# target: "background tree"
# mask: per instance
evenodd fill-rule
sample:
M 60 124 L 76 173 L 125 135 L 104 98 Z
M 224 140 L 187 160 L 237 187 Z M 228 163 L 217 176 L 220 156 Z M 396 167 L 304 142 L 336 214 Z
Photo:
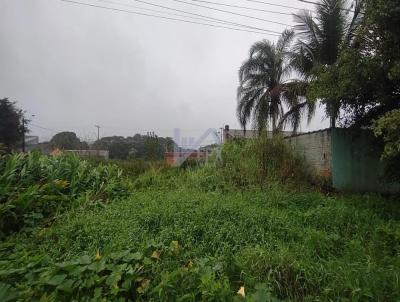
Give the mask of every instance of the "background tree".
M 289 63 L 290 51 L 290 45 L 295 33 L 289 30 L 284 30 L 276 45 L 266 40 L 257 42 L 251 47 L 249 57 L 242 65 L 239 71 L 239 86 L 237 92 L 238 103 L 237 108 L 237 113 L 240 124 L 245 129 L 249 122 L 252 122 L 252 127 L 261 130 L 271 127 L 273 131 L 277 130 L 279 120 L 284 116 L 285 106 L 290 108 L 299 104 L 299 96 L 302 91 L 302 83 L 298 81 L 289 81 L 288 78 L 292 72 L 292 67 Z M 301 115 L 298 110 L 296 114 L 291 114 L 292 127 L 294 131 L 299 127 Z
M 127 159 L 130 153 L 132 146 L 124 137 L 120 136 L 114 136 L 110 137 L 104 137 L 92 144 L 92 149 L 107 150 L 109 151 L 109 155 L 111 159 Z
M 8 152 L 17 147 L 21 143 L 24 132 L 28 132 L 26 125 L 23 127 L 22 121 L 24 117 L 23 111 L 16 107 L 16 103 L 10 101 L 6 98 L 0 100 L 0 145 L 2 145 L 6 152 Z
M 316 14 L 315 18 L 310 11 L 304 11 L 294 16 L 297 23 L 295 28 L 298 39 L 295 45 L 291 64 L 295 67 L 297 71 L 305 82 L 309 83 L 319 79 L 321 72 L 338 62 L 337 61 L 342 50 L 353 47 L 356 43 L 355 35 L 363 16 L 362 12 L 363 4 L 362 0 L 354 1 L 352 15 L 344 0 L 322 0 L 316 7 Z M 321 100 L 325 107 L 326 114 L 330 119 L 330 123 L 331 127 L 335 127 L 341 107 L 341 101 L 336 94 L 327 93 L 317 94 L 308 93 L 308 101 Z
M 374 122 L 374 132 L 376 136 L 382 138 L 384 143 L 384 147 L 382 155 L 382 159 L 386 161 L 385 173 L 386 179 L 390 181 L 400 183 L 400 109 L 390 111 L 380 118 Z
M 352 47 L 342 48 L 335 63 L 331 65 L 320 66 L 310 84 L 308 95 L 312 98 L 333 98 L 340 101 L 340 106 L 342 110 L 340 121 L 341 126 L 357 128 L 374 128 L 375 134 L 384 140 L 383 158 L 388 162 L 387 168 L 391 168 L 386 173 L 390 178 L 400 180 L 400 151 L 398 147 L 399 135 L 400 83 L 400 9 L 398 0 L 366 0 L 364 4 L 364 17 L 354 34 Z
M 97 149 L 108 150 L 110 153 L 110 158 L 115 159 L 125 159 L 132 158 L 154 160 L 160 160 L 164 158 L 165 151 L 174 151 L 175 144 L 172 138 L 166 137 L 167 138 L 161 137 L 136 134 L 132 137 L 124 137 L 120 136 L 104 137 L 92 144 L 92 149 Z
M 340 121 L 342 126 L 350 127 L 372 127 L 375 121 L 389 112 L 400 108 L 400 13 L 398 1 L 394 0 L 372 0 L 365 3 L 365 15 L 355 35 L 353 47 L 342 49 L 337 60 L 334 64 L 325 66 L 319 69 L 310 85 L 309 94 L 313 98 L 323 98 L 332 97 L 339 100 L 344 114 Z
M 64 150 L 77 150 L 81 149 L 82 144 L 80 140 L 74 132 L 70 132 L 66 131 L 67 132 L 61 132 L 54 135 L 50 141 L 51 144 L 53 148 L 56 148 Z
M 381 158 L 392 158 L 400 154 L 400 110 L 392 110 L 374 122 L 374 132 L 377 137 L 382 137 L 385 144 L 384 150 Z

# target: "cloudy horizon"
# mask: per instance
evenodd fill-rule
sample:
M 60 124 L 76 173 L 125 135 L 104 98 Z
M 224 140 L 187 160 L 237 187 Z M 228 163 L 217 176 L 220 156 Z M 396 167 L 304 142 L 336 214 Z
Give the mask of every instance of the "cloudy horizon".
M 250 45 L 261 39 L 277 40 L 275 36 L 217 28 L 105 9 L 57 0 L 2 0 L 0 4 L 0 38 L 2 45 L 0 52 L 0 98 L 7 97 L 27 112 L 27 117 L 33 115 L 30 134 L 39 136 L 41 141 L 48 140 L 58 131 L 72 131 L 85 140 L 94 140 L 98 134 L 95 125 L 101 125 L 101 136 L 145 134 L 153 130 L 157 135 L 173 137 L 174 129 L 179 128 L 184 136 L 200 137 L 208 128 L 218 129 L 227 124 L 232 128 L 240 128 L 236 116 L 236 90 L 238 83 L 237 72 L 241 64 L 247 58 Z M 146 2 L 279 32 L 284 30 L 285 26 L 193 6 L 173 0 L 147 0 Z M 119 9 L 149 13 L 150 5 L 131 0 L 108 1 L 100 0 L 76 0 L 82 3 Z M 280 23 L 293 24 L 293 16 L 218 6 L 213 7 Z M 295 9 L 267 5 L 244 0 L 209 0 L 215 2 L 288 13 L 294 13 Z M 322 129 L 328 126 L 328 121 L 323 119 L 323 113 L 319 109 L 310 126 L 302 125 L 302 131 Z M 269 3 L 310 9 L 313 6 L 294 0 L 270 0 Z M 210 6 L 198 1 L 185 0 L 189 2 Z M 146 12 L 128 5 L 145 8 Z

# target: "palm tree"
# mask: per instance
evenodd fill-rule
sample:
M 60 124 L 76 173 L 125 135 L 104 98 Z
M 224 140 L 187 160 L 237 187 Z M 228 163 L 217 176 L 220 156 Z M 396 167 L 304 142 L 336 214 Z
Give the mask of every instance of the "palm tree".
M 355 0 L 351 9 L 345 7 L 345 0 L 321 0 L 316 6 L 316 17 L 313 17 L 311 11 L 304 11 L 294 16 L 297 23 L 295 29 L 299 40 L 295 44 L 291 65 L 297 70 L 305 84 L 312 80 L 315 75 L 315 70 L 320 66 L 329 66 L 334 64 L 338 58 L 340 51 L 348 47 L 351 47 L 355 40 L 355 32 L 359 24 L 362 17 L 363 0 Z M 326 114 L 330 119 L 330 123 L 331 127 L 335 127 L 340 108 L 340 100 L 334 98 L 321 100 L 325 107 Z M 294 115 L 298 114 L 298 111 L 307 106 L 312 106 L 311 102 L 303 102 L 292 108 L 282 119 L 281 124 L 283 124 Z
M 257 42 L 251 47 L 249 57 L 242 65 L 239 71 L 239 86 L 237 92 L 238 103 L 237 108 L 238 120 L 245 130 L 249 122 L 252 122 L 252 127 L 260 130 L 267 130 L 271 125 L 273 132 L 279 130 L 278 122 L 284 115 L 284 111 L 285 107 L 291 107 L 299 103 L 299 93 L 303 90 L 301 81 L 287 81 L 288 77 L 291 73 L 293 67 L 289 64 L 290 52 L 290 45 L 294 37 L 294 32 L 291 30 L 285 30 L 280 37 L 276 44 L 274 44 L 266 40 Z M 297 115 L 293 114 L 286 119 L 291 121 L 294 131 L 299 127 L 299 118 L 301 115 L 300 110 Z

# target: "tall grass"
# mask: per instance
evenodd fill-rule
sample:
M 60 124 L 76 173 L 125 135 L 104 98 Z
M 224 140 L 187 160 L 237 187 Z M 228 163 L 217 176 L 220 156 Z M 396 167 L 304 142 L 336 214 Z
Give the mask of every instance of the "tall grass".
M 268 138 L 264 135 L 259 138 L 250 140 L 235 140 L 226 142 L 218 152 L 214 152 L 206 161 L 192 162 L 179 168 L 172 168 L 160 170 L 151 170 L 139 176 L 134 183 L 135 188 L 147 189 L 152 186 L 172 188 L 197 188 L 204 191 L 215 191 L 244 190 L 255 187 L 260 188 L 266 188 L 276 186 L 284 186 L 292 188 L 306 187 L 315 183 L 315 177 L 309 167 L 284 141 L 281 137 Z
M 213 191 L 222 192 L 255 188 L 267 189 L 278 186 L 290 189 L 308 189 L 318 184 L 318 179 L 304 160 L 293 151 L 284 141 L 282 137 L 269 138 L 264 135 L 256 139 L 238 139 L 226 142 L 218 152 L 214 152 L 208 159 L 174 168 L 151 169 L 140 175 L 133 181 L 133 189 L 147 189 L 151 187 L 170 189 L 178 189 L 195 188 L 209 192 Z
M 5 282 L 20 290 L 25 301 L 52 295 L 56 301 L 89 300 L 96 297 L 96 290 L 101 292 L 101 297 L 107 300 L 166 301 L 205 301 L 240 301 L 236 293 L 241 286 L 245 286 L 248 301 L 276 301 L 272 297 L 286 301 L 397 301 L 400 297 L 399 275 L 400 225 L 398 220 L 387 220 L 368 205 L 355 201 L 369 198 L 364 196 L 327 198 L 319 193 L 285 192 L 276 188 L 268 191 L 252 190 L 220 193 L 200 191 L 196 188 L 180 190 L 154 187 L 135 193 L 132 198 L 109 204 L 105 209 L 74 209 L 63 222 L 34 234 L 31 240 L 22 237 L 13 247 L 14 253 L 7 253 L 0 248 L 0 282 Z M 272 295 L 270 300 L 251 300 L 262 287 L 263 293 Z M 369 196 L 376 205 L 387 201 L 382 198 Z M 72 283 L 70 290 L 64 288 L 64 282 Z
M 149 171 L 153 170 L 157 171 L 166 168 L 163 161 L 149 161 L 142 159 L 128 159 L 124 160 L 118 159 L 105 160 L 101 159 L 91 158 L 90 157 L 89 162 L 95 165 L 114 165 L 121 169 L 125 175 L 131 177 L 135 177 Z
M 251 140 L 243 140 L 233 141 L 224 145 L 222 151 L 223 173 L 235 183 L 239 186 L 251 184 L 258 184 L 263 185 L 276 182 L 283 184 L 296 184 L 305 185 L 310 182 L 313 176 L 308 166 L 284 141 L 282 137 L 278 136 L 269 139 L 266 134 L 262 134 L 259 138 Z

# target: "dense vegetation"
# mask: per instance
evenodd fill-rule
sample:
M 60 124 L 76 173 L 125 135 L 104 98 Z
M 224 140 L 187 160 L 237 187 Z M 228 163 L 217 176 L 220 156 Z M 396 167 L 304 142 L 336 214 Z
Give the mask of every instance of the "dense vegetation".
M 50 223 L 39 223 L 30 228 L 20 229 L 19 233 L 5 237 L 0 245 L 0 301 L 63 301 L 150 300 L 173 301 L 269 301 L 292 300 L 394 301 L 400 298 L 399 276 L 400 272 L 400 212 L 396 200 L 371 195 L 331 196 L 304 189 L 304 184 L 313 179 L 297 158 L 277 139 L 272 141 L 265 139 L 252 142 L 238 142 L 225 145 L 219 157 L 212 158 L 206 165 L 183 169 L 161 168 L 151 167 L 143 174 L 123 180 L 115 167 L 99 167 L 85 170 L 90 164 L 72 157 L 48 157 L 39 155 L 11 156 L 2 159 L 2 167 L 17 166 L 18 177 L 24 180 L 11 195 L 2 195 L 2 204 L 26 193 L 35 183 L 40 186 L 53 181 L 75 183 L 64 194 L 69 197 L 61 202 L 80 200 L 56 214 Z M 42 205 L 53 204 L 41 195 Z M 83 177 L 79 171 L 94 171 Z M 91 177 L 92 173 L 104 177 Z M 96 202 L 100 198 L 109 202 Z
M 64 131 L 65 132 L 60 132 L 54 135 L 50 141 L 50 146 L 52 149 L 71 150 L 85 150 L 89 149 L 89 147 L 88 143 L 80 140 L 74 132 Z
M 92 148 L 95 149 L 109 150 L 111 159 L 135 159 L 156 160 L 160 160 L 164 158 L 164 151 L 173 151 L 176 146 L 172 138 L 166 137 L 167 138 L 157 136 L 152 133 L 147 135 L 143 135 L 137 134 L 131 137 L 114 136 L 110 137 L 104 137 L 94 143 Z
M 38 224 L 49 224 L 58 215 L 67 209 L 80 204 L 95 203 L 103 203 L 124 196 L 124 186 L 120 170 L 117 166 L 107 165 L 100 165 L 94 168 L 85 161 L 81 161 L 78 157 L 72 155 L 66 156 L 43 156 L 38 153 L 23 154 L 21 153 L 0 157 L 0 238 L 6 234 L 24 229 L 30 229 Z
M 113 136 L 103 137 L 90 144 L 84 141 L 81 141 L 74 132 L 65 131 L 55 134 L 50 141 L 40 144 L 43 146 L 37 146 L 38 149 L 48 152 L 55 149 L 66 150 L 105 150 L 109 151 L 109 158 L 116 160 L 130 160 L 134 159 L 152 161 L 163 160 L 165 151 L 174 151 L 177 147 L 174 141 L 169 137 L 159 137 L 151 132 L 145 135 L 136 134 L 132 136 L 125 137 L 121 136 Z
M 23 126 L 24 112 L 20 109 L 16 107 L 16 103 L 11 101 L 6 98 L 2 98 L 4 99 L 0 99 L 0 152 L 5 151 L 9 151 L 15 148 L 20 147 L 20 145 L 24 132 L 27 132 L 27 128 Z M 28 122 L 26 119 L 26 123 Z

